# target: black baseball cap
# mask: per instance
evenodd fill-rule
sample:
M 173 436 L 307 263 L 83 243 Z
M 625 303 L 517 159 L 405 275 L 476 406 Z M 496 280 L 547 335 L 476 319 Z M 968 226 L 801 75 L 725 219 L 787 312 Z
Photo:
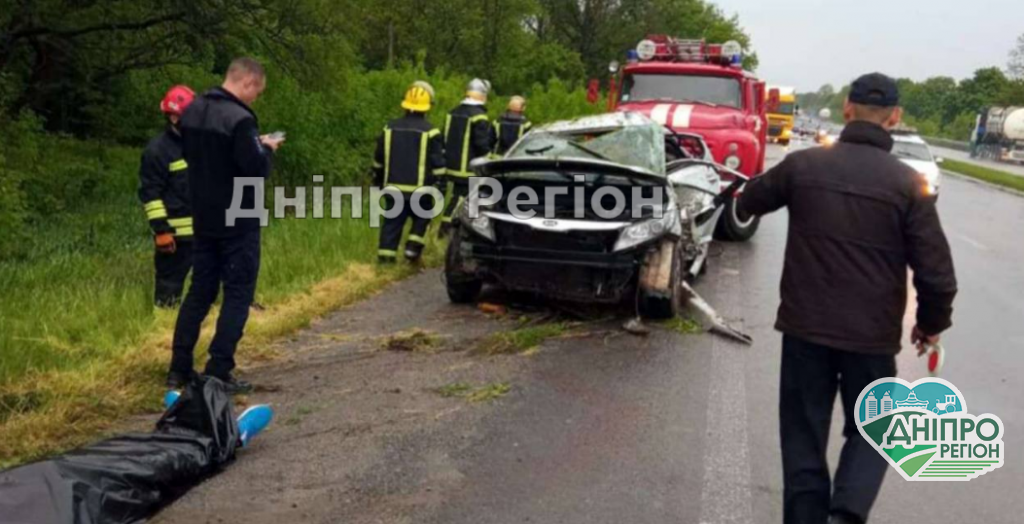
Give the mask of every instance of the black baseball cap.
M 857 78 L 852 84 L 848 98 L 851 103 L 884 107 L 891 107 L 899 104 L 899 92 L 895 80 L 881 73 L 870 73 Z

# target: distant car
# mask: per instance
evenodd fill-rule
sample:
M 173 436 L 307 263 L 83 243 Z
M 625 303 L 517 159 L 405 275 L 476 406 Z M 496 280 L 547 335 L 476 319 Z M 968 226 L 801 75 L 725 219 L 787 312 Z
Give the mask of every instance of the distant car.
M 929 194 L 938 195 L 941 182 L 941 171 L 938 165 L 943 159 L 933 157 L 929 146 L 919 135 L 913 134 L 894 133 L 893 137 L 895 141 L 892 153 L 898 157 L 901 161 L 917 170 L 927 181 Z

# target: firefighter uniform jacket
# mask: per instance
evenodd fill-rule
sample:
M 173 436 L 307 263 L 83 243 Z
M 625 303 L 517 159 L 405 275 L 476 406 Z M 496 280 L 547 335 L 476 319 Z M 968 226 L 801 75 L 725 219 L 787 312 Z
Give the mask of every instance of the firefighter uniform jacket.
M 445 174 L 445 164 L 444 149 L 440 131 L 432 126 L 422 113 L 409 112 L 403 117 L 389 122 L 378 139 L 374 160 L 374 185 L 378 187 L 392 186 L 405 193 L 411 193 L 421 187 L 435 185 L 437 177 Z
M 496 139 L 493 128 L 487 117 L 486 110 L 483 106 L 463 103 L 450 112 L 446 119 L 444 138 L 447 174 L 448 176 L 464 178 L 472 175 L 469 167 L 470 161 L 476 158 L 485 157 L 493 151 Z
M 499 155 L 503 155 L 530 129 L 532 125 L 522 114 L 506 112 L 493 123 L 496 136 L 496 142 L 495 153 Z
M 169 128 L 149 143 L 142 154 L 140 170 L 138 195 L 143 205 L 152 230 L 154 234 L 171 233 L 178 237 L 191 237 L 193 233 L 188 176 L 188 166 L 182 155 L 182 139 L 173 129 Z

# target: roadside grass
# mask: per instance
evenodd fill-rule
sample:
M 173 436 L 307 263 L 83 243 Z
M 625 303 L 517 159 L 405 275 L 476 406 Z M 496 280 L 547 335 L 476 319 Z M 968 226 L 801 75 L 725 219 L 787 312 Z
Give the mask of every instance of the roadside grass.
M 546 340 L 564 335 L 571 325 L 567 322 L 548 322 L 535 325 L 527 325 L 510 330 L 494 333 L 483 339 L 477 347 L 475 352 L 488 355 L 507 354 L 519 354 L 532 351 Z
M 1003 171 L 956 160 L 945 159 L 941 165 L 942 169 L 1005 187 L 1024 192 L 1024 177 L 1016 175 Z
M 0 263 L 0 367 L 0 468 L 92 441 L 128 415 L 160 409 L 163 377 L 167 366 L 176 312 L 152 308 L 152 256 L 146 228 L 133 198 L 123 198 L 71 215 L 55 217 L 34 230 L 37 240 L 25 258 Z M 316 317 L 372 294 L 386 284 L 415 272 L 407 263 L 385 268 L 375 266 L 377 230 L 369 228 L 367 221 L 351 219 L 274 220 L 264 232 L 262 264 L 257 299 L 267 309 L 253 312 L 238 353 L 243 367 L 278 356 L 271 342 L 307 325 Z M 215 312 L 204 326 L 204 337 L 197 346 L 197 361 L 201 366 L 216 318 Z M 426 266 L 441 260 L 440 250 L 431 245 L 425 255 Z
M 469 402 L 485 402 L 497 399 L 505 395 L 511 391 L 511 384 L 504 382 L 485 384 L 480 386 L 476 386 L 463 382 L 456 382 L 442 386 L 435 391 L 443 397 L 450 398 L 463 398 Z

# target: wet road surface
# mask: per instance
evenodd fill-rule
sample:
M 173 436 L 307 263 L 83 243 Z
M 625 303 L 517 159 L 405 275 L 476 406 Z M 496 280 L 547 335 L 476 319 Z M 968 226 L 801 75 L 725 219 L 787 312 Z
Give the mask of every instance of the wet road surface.
M 155 519 L 167 523 L 225 522 L 508 523 L 781 523 L 781 471 L 777 428 L 780 336 L 773 328 L 785 235 L 785 214 L 767 217 L 751 243 L 718 245 L 697 290 L 726 317 L 756 340 L 750 347 L 708 334 L 683 334 L 657 326 L 649 337 L 626 336 L 618 327 L 623 319 L 581 323 L 528 355 L 481 356 L 467 351 L 492 334 L 513 328 L 515 321 L 448 304 L 436 270 L 390 287 L 372 299 L 333 314 L 284 344 L 292 356 L 286 362 L 250 372 L 252 380 L 281 388 L 278 392 L 255 394 L 248 400 L 275 404 L 279 419 L 228 470 L 199 487 Z M 1024 460 L 1024 404 L 1020 403 L 1024 370 L 1024 198 L 948 177 L 938 207 L 952 247 L 960 284 L 952 330 L 946 336 L 946 378 L 962 389 L 972 413 L 999 414 L 1006 427 L 1006 466 L 968 483 L 910 483 L 890 471 L 871 522 L 972 522 L 1013 523 L 1024 513 Z M 434 353 L 381 351 L 382 337 L 417 326 L 443 335 L 443 350 Z M 511 392 L 492 402 L 472 403 L 438 394 L 436 388 L 459 382 L 477 385 L 507 382 Z M 905 350 L 899 357 L 900 376 L 911 381 L 924 376 L 924 363 Z M 840 442 L 841 414 L 836 413 L 830 456 L 835 464 Z M 785 152 L 773 147 L 770 161 L 777 161 Z

